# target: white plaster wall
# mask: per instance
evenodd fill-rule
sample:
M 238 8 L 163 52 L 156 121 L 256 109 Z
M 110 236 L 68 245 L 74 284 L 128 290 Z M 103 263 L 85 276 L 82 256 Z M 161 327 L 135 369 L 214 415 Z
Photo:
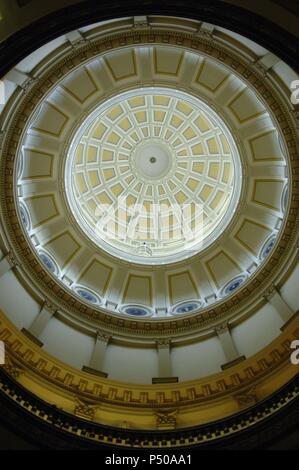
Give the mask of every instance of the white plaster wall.
M 77 331 L 54 317 L 52 317 L 43 332 L 39 338 L 44 344 L 43 349 L 67 364 L 81 369 L 83 365 L 88 365 L 93 351 L 94 343 L 94 339 L 81 332 Z
M 149 349 L 126 347 L 111 344 L 107 347 L 103 370 L 109 374 L 109 378 L 119 380 L 126 382 L 139 383 L 152 383 L 152 377 L 158 377 L 158 355 L 156 349 Z
M 281 333 L 280 329 L 283 324 L 283 322 L 274 308 L 268 303 L 257 312 L 249 318 L 231 330 L 232 337 L 239 353 L 248 357 L 252 356 L 266 346 Z
M 2 79 L 4 90 L 4 95 L 3 97 L 1 92 L 0 97 L 0 115 L 9 99 L 17 88 L 17 85 L 16 85 L 10 81 L 4 78 Z M 2 100 L 4 97 L 4 101 Z
M 40 61 L 44 60 L 46 56 L 59 47 L 64 43 L 67 42 L 66 36 L 62 35 L 39 48 L 29 55 L 24 59 L 17 64 L 16 68 L 21 71 L 25 73 L 29 73 Z
M 221 365 L 227 362 L 224 355 L 219 339 L 215 336 L 199 343 L 172 348 L 171 355 L 172 368 L 174 376 L 178 376 L 180 381 L 195 379 L 216 373 L 221 370 Z
M 273 66 L 273 70 L 282 80 L 286 85 L 288 87 L 290 87 L 291 82 L 294 80 L 298 80 L 298 74 L 284 62 L 280 61 L 280 62 L 276 64 Z
M 299 308 L 299 294 L 298 290 L 299 286 L 299 262 L 289 278 L 284 285 L 280 290 L 281 295 L 283 298 L 294 311 L 297 311 Z
M 261 56 L 262 56 L 267 53 L 267 50 L 255 42 L 239 34 L 229 30 L 228 29 L 217 26 L 217 30 L 221 31 L 235 39 L 239 42 L 243 44 L 249 49 L 253 51 L 256 55 Z
M 117 18 L 116 19 L 112 19 L 95 23 L 85 26 L 81 26 L 78 30 L 81 32 L 87 32 L 100 26 L 109 25 L 113 28 L 113 23 L 117 22 L 121 19 Z M 132 22 L 132 17 L 122 17 L 121 20 L 130 20 L 130 18 Z
M 12 271 L 7 271 L 0 279 L 0 308 L 15 325 L 20 329 L 23 327 L 28 328 L 32 321 L 38 314 L 41 307 L 22 286 Z

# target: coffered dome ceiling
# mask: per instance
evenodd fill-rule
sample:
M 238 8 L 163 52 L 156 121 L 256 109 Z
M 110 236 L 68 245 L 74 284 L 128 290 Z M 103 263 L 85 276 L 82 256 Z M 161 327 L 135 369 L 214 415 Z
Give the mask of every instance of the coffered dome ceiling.
M 288 174 L 284 139 L 275 125 L 272 114 L 253 89 L 224 65 L 200 53 L 189 52 L 186 48 L 162 45 L 119 48 L 87 61 L 55 84 L 36 110 L 23 135 L 19 155 L 18 194 L 21 208 L 26 215 L 27 233 L 41 258 L 60 281 L 76 293 L 81 292 L 85 300 L 98 298 L 102 306 L 121 314 L 123 305 L 131 304 L 149 307 L 153 315 L 169 316 L 177 303 L 197 299 L 201 308 L 220 299 L 239 287 L 262 263 L 265 244 L 277 237 L 283 220 L 282 194 L 287 183 Z M 186 216 L 182 207 L 189 207 L 190 221 L 181 223 Z M 78 285 L 96 296 L 91 297 L 76 289 Z
M 116 248 L 114 254 L 133 262 L 153 264 L 163 264 L 198 253 L 211 239 L 215 240 L 233 214 L 239 195 L 241 172 L 236 148 L 230 134 L 228 136 L 233 149 L 218 122 L 219 118 L 201 102 L 186 94 L 170 88 L 148 88 L 122 93 L 104 104 L 92 114 L 80 128 L 70 152 L 66 167 L 65 193 L 80 225 L 101 247 L 101 241 L 106 240 L 102 247 L 113 254 L 112 245 Z M 186 223 L 181 223 L 185 214 Z
M 240 409 L 234 394 L 261 383 L 288 355 L 286 345 L 296 335 L 291 327 L 280 333 L 299 307 L 295 287 L 298 274 L 296 253 L 297 233 L 296 159 L 299 139 L 287 84 L 296 74 L 277 57 L 255 43 L 222 28 L 194 21 L 153 16 L 136 25 L 136 17 L 95 24 L 58 38 L 24 60 L 5 78 L 12 83 L 15 76 L 25 78 L 22 87 L 11 86 L 11 97 L 2 115 L 5 132 L 1 160 L 3 261 L 6 271 L 0 282 L 3 334 L 12 345 L 24 340 L 22 357 L 15 351 L 12 361 L 19 365 L 28 359 L 36 369 L 34 379 L 25 374 L 20 380 L 37 393 L 34 383 L 47 384 L 47 400 L 73 413 L 74 396 L 61 399 L 60 386 L 93 405 L 93 420 L 115 426 L 124 426 L 118 415 L 121 400 L 123 417 L 136 428 L 154 429 L 152 407 L 178 407 L 182 417 L 174 422 L 182 428 L 233 414 Z M 276 388 L 294 373 L 287 365 L 284 378 L 273 378 Z M 269 395 L 269 387 L 260 384 L 257 400 Z M 17 296 L 8 300 L 5 292 L 13 283 Z M 128 410 L 133 400 L 141 409 L 133 415 Z M 103 406 L 100 413 L 96 407 L 100 396 Z M 225 396 L 225 406 L 215 402 Z

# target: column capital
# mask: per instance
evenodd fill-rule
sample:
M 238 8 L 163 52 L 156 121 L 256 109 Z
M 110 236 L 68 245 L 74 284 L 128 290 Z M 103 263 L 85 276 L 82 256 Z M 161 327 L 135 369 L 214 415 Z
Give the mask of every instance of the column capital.
M 215 331 L 218 335 L 222 333 L 226 333 L 225 332 L 229 331 L 229 323 L 227 322 L 221 324 L 216 326 Z
M 96 333 L 96 340 L 101 341 L 108 343 L 110 341 L 111 337 L 111 335 L 109 335 L 100 331 L 101 330 L 97 330 Z
M 285 323 L 287 323 L 295 313 L 294 311 L 287 302 L 282 296 L 278 288 L 274 285 L 273 284 L 268 292 L 268 295 L 263 297 L 272 305 L 272 306 L 276 311 L 283 321 Z
M 34 85 L 40 80 L 36 77 L 33 77 L 29 74 L 27 82 L 26 80 L 22 87 L 25 93 L 27 94 L 33 85 Z
M 42 310 L 45 309 L 47 310 L 53 315 L 57 312 L 58 308 L 57 306 L 53 304 L 50 300 L 46 299 L 45 300 L 42 306 Z
M 213 36 L 215 28 L 212 24 L 204 22 L 203 22 L 197 30 L 197 31 L 194 32 L 194 36 L 198 36 L 203 38 L 213 40 Z
M 20 266 L 20 264 L 15 255 L 13 252 L 13 251 L 10 250 L 4 257 L 3 259 L 6 259 L 12 268 L 19 266 Z
M 278 290 L 275 284 L 273 283 L 271 283 L 271 284 L 264 293 L 263 297 L 264 297 L 265 300 L 268 300 L 273 297 L 274 294 L 275 296 L 275 293 L 278 293 Z
M 171 343 L 171 339 L 158 339 L 160 340 L 156 340 L 156 345 L 158 349 L 168 349 L 170 347 Z
M 75 49 L 82 46 L 83 45 L 89 43 L 89 42 L 79 30 L 73 30 L 75 31 L 68 32 L 66 35 L 66 37 L 70 44 L 73 49 Z
M 136 29 L 143 28 L 147 28 L 149 25 L 148 21 L 148 17 L 146 16 L 134 16 L 133 21 L 134 23 L 133 28 Z

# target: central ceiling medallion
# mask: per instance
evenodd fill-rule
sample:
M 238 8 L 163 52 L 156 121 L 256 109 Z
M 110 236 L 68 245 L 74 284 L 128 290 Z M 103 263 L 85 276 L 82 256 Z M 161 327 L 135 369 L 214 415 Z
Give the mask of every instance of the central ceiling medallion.
M 146 182 L 152 182 L 162 180 L 169 172 L 172 167 L 175 163 L 175 159 L 173 159 L 171 149 L 158 140 L 147 139 L 147 141 L 138 146 L 133 154 L 132 161 L 132 165 L 138 176 Z
M 149 87 L 124 92 L 104 102 L 87 117 L 81 125 L 71 143 L 66 160 L 64 182 L 69 206 L 80 228 L 99 248 L 113 256 L 136 264 L 168 264 L 189 258 L 207 247 L 221 235 L 231 219 L 238 203 L 241 188 L 242 174 L 241 164 L 237 148 L 229 129 L 217 113 L 206 104 L 188 93 L 169 88 Z

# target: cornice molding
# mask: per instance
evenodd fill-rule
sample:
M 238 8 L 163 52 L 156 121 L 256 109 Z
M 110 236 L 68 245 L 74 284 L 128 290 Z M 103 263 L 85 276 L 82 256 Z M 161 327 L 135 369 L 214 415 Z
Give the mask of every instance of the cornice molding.
M 87 373 L 66 365 L 38 347 L 12 325 L 3 313 L 0 313 L 0 339 L 5 342 L 7 362 L 3 367 L 8 374 L 42 399 L 55 403 L 66 411 L 73 412 L 78 399 L 94 406 L 101 406 L 101 411 L 93 416 L 94 421 L 101 422 L 104 411 L 105 420 L 114 424 L 118 422 L 120 410 L 122 416 L 127 414 L 133 427 L 140 426 L 140 415 L 146 428 L 153 428 L 154 424 L 153 409 L 158 410 L 162 409 L 179 410 L 176 427 L 185 427 L 180 423 L 190 422 L 190 412 L 192 412 L 192 420 L 199 424 L 205 419 L 202 410 L 211 408 L 211 415 L 218 419 L 234 413 L 246 404 L 246 397 L 254 388 L 257 403 L 267 398 L 269 392 L 280 388 L 289 380 L 298 374 L 298 368 L 290 363 L 290 345 L 293 340 L 299 338 L 299 318 L 295 318 L 276 340 L 257 354 L 237 364 L 230 368 L 212 376 L 185 382 L 148 385 L 129 384 Z M 135 419 L 131 412 L 132 406 L 139 417 L 134 425 Z M 253 402 L 249 399 L 248 404 Z
M 15 415 L 11 422 L 15 423 L 16 429 L 22 420 L 16 418 L 24 410 L 26 418 L 21 429 L 30 436 L 32 431 L 28 433 L 33 419 L 39 430 L 38 435 L 44 437 L 45 424 L 50 431 L 50 439 L 42 439 L 38 441 L 43 447 L 64 448 L 69 446 L 62 437 L 67 435 L 71 440 L 71 448 L 85 448 L 91 445 L 97 446 L 104 445 L 106 450 L 129 447 L 140 448 L 169 448 L 190 446 L 199 447 L 205 447 L 210 444 L 214 447 L 220 444 L 225 439 L 224 447 L 231 448 L 227 441 L 230 436 L 233 440 L 231 444 L 234 449 L 260 447 L 266 436 L 270 442 L 277 429 L 285 428 L 286 420 L 289 425 L 294 415 L 290 409 L 297 410 L 296 405 L 299 398 L 298 376 L 291 381 L 278 392 L 274 394 L 262 403 L 255 404 L 254 391 L 248 391 L 246 398 L 241 398 L 242 406 L 245 405 L 243 410 L 233 416 L 207 424 L 186 429 L 176 429 L 178 411 L 165 408 L 154 412 L 156 427 L 154 431 L 141 430 L 135 431 L 127 421 L 123 421 L 121 428 L 107 427 L 94 422 L 96 406 L 80 399 L 75 397 L 75 403 L 74 416 L 56 407 L 48 405 L 33 394 L 27 391 L 4 373 L 0 370 L 0 392 L 1 400 L 5 399 L 5 415 L 12 416 L 10 411 L 13 407 Z M 268 423 L 266 434 L 263 424 Z M 238 440 L 243 434 L 243 443 Z M 251 430 L 255 435 L 250 434 Z

